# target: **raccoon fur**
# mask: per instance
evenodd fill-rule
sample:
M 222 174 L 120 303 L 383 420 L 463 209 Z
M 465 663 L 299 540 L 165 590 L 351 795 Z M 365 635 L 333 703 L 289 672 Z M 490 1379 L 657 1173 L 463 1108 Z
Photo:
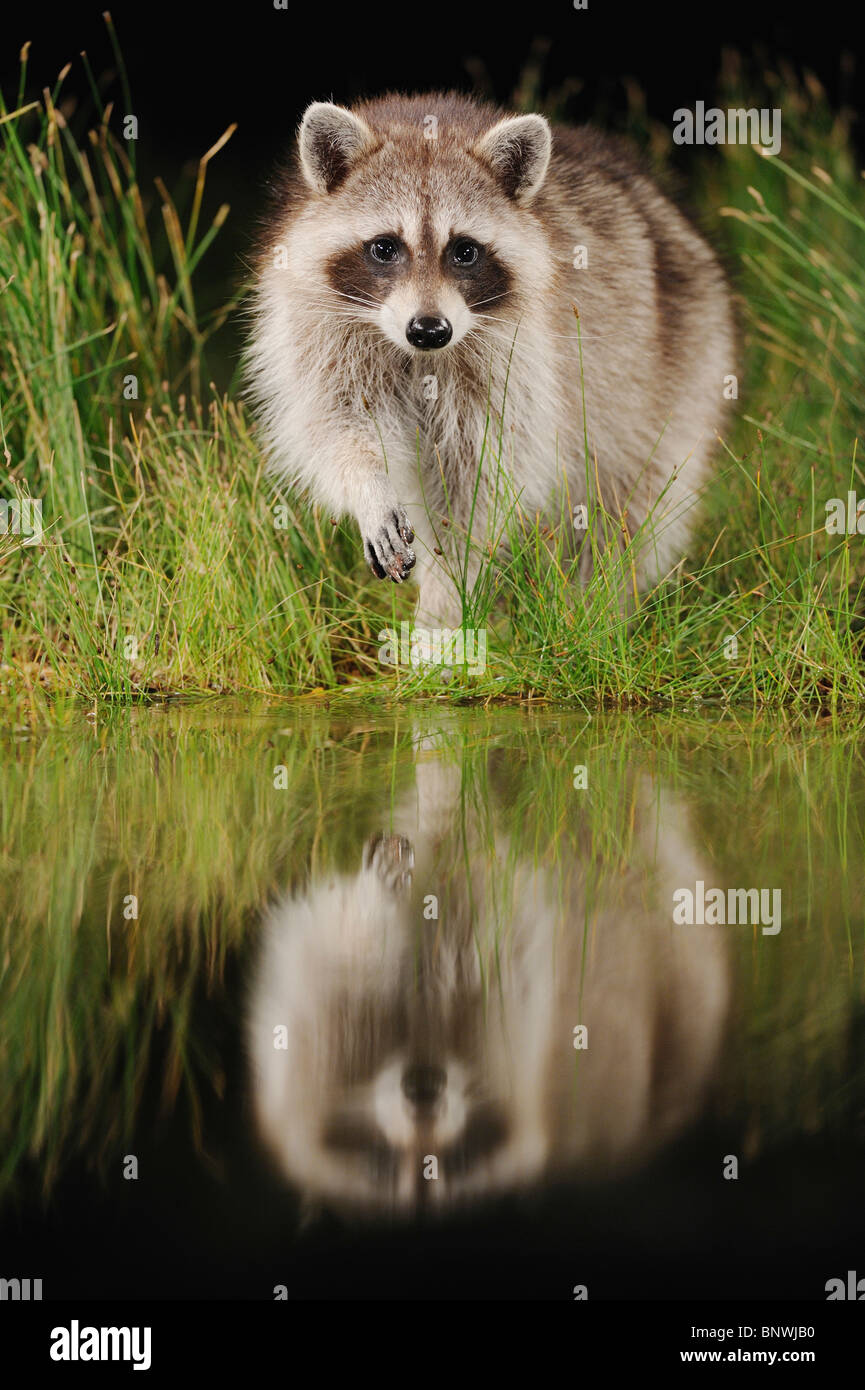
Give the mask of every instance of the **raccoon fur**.
M 512 115 L 456 93 L 389 96 L 346 107 L 316 101 L 303 116 L 292 165 L 274 185 L 274 207 L 258 257 L 247 370 L 274 468 L 333 515 L 355 518 L 373 574 L 401 583 L 412 571 L 419 588 L 418 621 L 455 627 L 463 620 L 461 593 L 472 588 L 483 556 L 495 553 L 509 508 L 556 526 L 567 517 L 568 544 L 584 584 L 609 543 L 629 551 L 622 586 L 654 584 L 683 558 L 725 410 L 725 378 L 734 371 L 735 336 L 729 288 L 715 252 L 622 144 L 590 128 L 553 127 L 539 114 Z

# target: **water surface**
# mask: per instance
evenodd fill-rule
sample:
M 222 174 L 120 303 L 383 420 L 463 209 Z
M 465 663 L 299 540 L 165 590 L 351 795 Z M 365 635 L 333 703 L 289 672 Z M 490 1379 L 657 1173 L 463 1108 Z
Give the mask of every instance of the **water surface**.
M 825 1281 L 864 1265 L 865 1055 L 863 872 L 865 777 L 861 730 L 822 722 L 586 714 L 553 710 L 357 709 L 215 703 L 131 711 L 38 736 L 20 733 L 5 742 L 0 856 L 0 1217 L 5 1274 L 43 1279 L 44 1296 L 269 1297 L 527 1297 L 687 1297 L 825 1297 Z

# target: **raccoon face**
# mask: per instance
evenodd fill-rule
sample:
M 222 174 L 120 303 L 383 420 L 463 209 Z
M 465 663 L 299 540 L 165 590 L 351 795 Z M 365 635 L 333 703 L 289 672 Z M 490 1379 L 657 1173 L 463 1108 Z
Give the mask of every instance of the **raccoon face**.
M 425 943 L 419 958 L 415 911 L 410 898 L 387 887 L 371 869 L 317 885 L 306 907 L 293 897 L 272 911 L 265 927 L 263 954 L 251 1002 L 250 1033 L 255 1061 L 256 1108 L 262 1135 L 287 1178 L 310 1199 L 369 1216 L 439 1210 L 520 1186 L 541 1169 L 550 1137 L 542 1116 L 544 1088 L 535 1042 L 525 1037 L 529 990 L 521 989 L 508 1014 L 509 1025 L 489 1019 L 471 932 L 461 946 L 450 940 Z M 274 1050 L 272 1020 L 285 1021 L 287 1047 Z M 508 1025 L 521 1038 L 515 1075 Z
M 419 352 L 433 352 L 457 343 L 472 329 L 475 310 L 502 311 L 511 295 L 513 275 L 497 252 L 473 236 L 459 232 L 449 233 L 439 246 L 432 226 L 422 227 L 411 243 L 404 223 L 400 230 L 386 231 L 331 257 L 326 268 L 329 285 L 339 295 L 365 299 L 370 308 L 372 317 L 386 337 L 398 347 Z
M 306 1020 L 312 1036 L 290 1029 L 290 1046 L 284 1069 L 267 1054 L 260 1076 L 259 1112 L 265 1137 L 284 1171 L 307 1195 L 357 1212 L 403 1214 L 453 1206 L 520 1185 L 540 1169 L 548 1139 L 531 1103 L 516 1103 L 498 1047 L 491 1052 L 478 1036 L 469 1049 L 449 1047 L 445 1027 L 421 1054 L 410 1045 L 379 1048 L 400 1006 L 387 999 L 358 998 L 349 1012 L 326 996 L 317 1000 L 325 1012 Z M 343 1071 L 346 1050 L 352 1054 L 349 1072 Z M 372 1047 L 356 1064 L 365 1042 Z M 479 1025 L 483 1007 L 476 1006 Z
M 422 124 L 406 122 L 374 130 L 353 112 L 325 103 L 316 103 L 306 112 L 299 138 L 300 165 L 307 183 L 317 195 L 304 213 L 305 237 L 313 236 L 321 250 L 326 304 L 342 323 L 349 319 L 376 324 L 384 337 L 407 354 L 437 352 L 457 346 L 468 334 L 483 332 L 486 325 L 520 317 L 518 284 L 537 284 L 536 268 L 545 251 L 535 219 L 526 216 L 526 208 L 543 182 L 550 153 L 550 131 L 540 116 L 506 118 L 479 139 L 452 124 L 434 142 L 425 138 Z
M 406 1053 L 387 1058 L 365 1085 L 329 1101 L 318 1141 L 325 1164 L 332 1164 L 338 1173 L 338 1190 L 352 1193 L 362 1206 L 408 1211 L 475 1193 L 491 1182 L 511 1137 L 506 1104 L 474 1096 L 473 1071 L 453 1055 L 420 1063 Z

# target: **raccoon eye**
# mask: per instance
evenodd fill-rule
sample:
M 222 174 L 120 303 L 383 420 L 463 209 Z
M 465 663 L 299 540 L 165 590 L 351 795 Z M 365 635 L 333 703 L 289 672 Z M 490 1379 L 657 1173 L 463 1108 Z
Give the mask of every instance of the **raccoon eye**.
M 454 243 L 451 252 L 451 257 L 454 264 L 461 267 L 467 267 L 476 263 L 480 255 L 480 248 L 478 244 L 467 238 L 461 238 Z
M 368 250 L 373 259 L 380 263 L 391 264 L 399 260 L 399 244 L 396 239 L 389 237 L 378 237 L 369 244 Z

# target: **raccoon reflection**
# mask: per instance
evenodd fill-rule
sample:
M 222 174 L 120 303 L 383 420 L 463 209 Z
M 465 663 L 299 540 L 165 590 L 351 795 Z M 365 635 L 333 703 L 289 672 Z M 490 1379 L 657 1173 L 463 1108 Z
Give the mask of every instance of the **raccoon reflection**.
M 577 849 L 559 844 L 556 863 L 536 867 L 507 835 L 505 818 L 493 806 L 494 831 L 466 814 L 458 769 L 436 762 L 417 766 L 417 791 L 394 812 L 399 833 L 376 835 L 367 843 L 356 873 L 333 873 L 279 904 L 266 920 L 250 1003 L 249 1031 L 256 1114 L 264 1137 L 285 1175 L 308 1198 L 360 1210 L 409 1212 L 506 1192 L 563 1172 L 591 1174 L 638 1162 L 680 1129 L 701 1105 L 718 1056 L 728 1004 L 728 976 L 722 929 L 672 926 L 673 888 L 707 874 L 689 843 L 683 811 L 670 797 L 637 780 L 622 821 L 635 827 L 626 862 L 601 862 L 587 830 Z M 589 1046 L 575 1051 L 574 1028 L 586 1026 Z M 287 1046 L 275 1046 L 280 1027 Z

